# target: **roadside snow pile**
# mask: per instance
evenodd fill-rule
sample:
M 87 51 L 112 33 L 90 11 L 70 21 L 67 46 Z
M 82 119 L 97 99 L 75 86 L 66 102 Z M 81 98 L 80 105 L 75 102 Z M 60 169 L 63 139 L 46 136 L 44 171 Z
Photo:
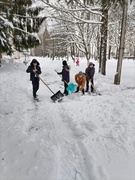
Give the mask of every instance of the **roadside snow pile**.
M 107 76 L 98 75 L 98 62 L 94 62 L 96 67 L 95 82 L 95 87 L 97 91 L 101 93 L 101 96 L 96 95 L 92 96 L 86 93 L 83 97 L 81 93 L 75 93 L 64 97 L 62 103 L 53 103 L 50 98 L 52 94 L 41 81 L 38 93 L 40 102 L 35 102 L 32 97 L 32 86 L 29 80 L 29 74 L 26 73 L 26 67 L 23 63 L 22 58 L 20 61 L 13 63 L 6 62 L 4 61 L 0 70 L 0 79 L 1 95 L 0 102 L 1 106 L 0 111 L 0 180 L 7 180 L 82 180 L 135 180 L 135 120 L 135 75 L 135 61 L 123 61 L 123 71 L 121 85 L 117 86 L 113 84 L 113 80 L 116 68 L 116 60 L 107 61 Z M 41 65 L 42 72 L 41 76 L 44 80 L 54 92 L 60 91 L 63 92 L 63 83 L 54 70 L 60 71 L 62 65 L 61 60 L 56 60 L 52 61 L 46 58 L 36 57 Z M 71 82 L 75 83 L 74 79 L 74 75 L 80 71 L 85 71 L 86 66 L 86 60 L 80 60 L 80 66 L 76 66 L 70 59 L 69 63 L 71 66 Z

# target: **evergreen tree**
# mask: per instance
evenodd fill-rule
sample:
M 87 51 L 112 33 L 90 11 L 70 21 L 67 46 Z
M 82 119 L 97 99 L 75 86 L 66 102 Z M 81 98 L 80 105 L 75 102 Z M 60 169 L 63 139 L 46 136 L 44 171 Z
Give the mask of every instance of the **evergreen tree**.
M 41 8 L 36 7 L 32 8 L 32 0 L 0 0 L 0 53 L 6 52 L 8 54 L 12 54 L 13 50 L 13 48 L 21 52 L 24 48 L 25 49 L 31 48 L 39 44 L 39 40 L 36 36 L 36 34 L 39 30 L 40 26 L 45 18 L 39 18 L 38 15 L 41 9 Z
M 12 50 L 11 45 L 9 42 L 9 37 L 11 37 L 12 23 L 9 22 L 6 17 L 8 12 L 8 10 L 10 7 L 10 1 L 8 0 L 0 0 L 0 55 L 3 52 L 8 52 L 6 53 L 11 54 Z

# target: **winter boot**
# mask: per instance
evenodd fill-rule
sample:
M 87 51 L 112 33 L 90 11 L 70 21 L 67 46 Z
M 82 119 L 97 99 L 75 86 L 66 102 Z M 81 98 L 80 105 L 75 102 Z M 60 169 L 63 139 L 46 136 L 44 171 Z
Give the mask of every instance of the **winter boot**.
M 85 92 L 84 94 L 84 89 L 82 89 L 82 93 L 84 96 Z
M 78 86 L 76 91 L 75 92 L 76 94 L 79 90 L 79 86 Z

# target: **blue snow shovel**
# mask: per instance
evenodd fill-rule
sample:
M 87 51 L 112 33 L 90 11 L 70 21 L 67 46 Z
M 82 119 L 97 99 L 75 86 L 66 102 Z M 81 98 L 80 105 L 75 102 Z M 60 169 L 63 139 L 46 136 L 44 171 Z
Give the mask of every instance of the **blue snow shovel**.
M 68 91 L 68 94 L 74 93 L 76 90 L 77 85 L 76 85 L 72 83 L 68 84 L 65 80 L 64 82 L 69 86 L 65 89 Z
M 69 86 L 65 89 L 68 91 L 68 94 L 74 93 L 76 90 L 77 85 L 76 85 L 72 83 L 67 83 L 64 79 L 64 82 Z M 56 69 L 55 72 L 57 72 Z M 59 74 L 58 75 L 61 77 Z

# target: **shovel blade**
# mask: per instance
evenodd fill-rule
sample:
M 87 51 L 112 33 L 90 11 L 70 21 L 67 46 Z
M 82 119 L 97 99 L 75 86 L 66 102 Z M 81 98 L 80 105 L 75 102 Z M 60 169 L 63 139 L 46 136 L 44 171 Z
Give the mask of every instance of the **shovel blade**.
M 59 91 L 57 92 L 53 95 L 50 97 L 54 102 L 58 101 L 58 102 L 62 101 L 62 97 L 65 96 L 60 92 L 62 91 Z
M 70 95 L 72 93 L 75 92 L 76 88 L 76 85 L 72 83 L 70 83 L 67 88 L 66 90 L 67 90 Z

